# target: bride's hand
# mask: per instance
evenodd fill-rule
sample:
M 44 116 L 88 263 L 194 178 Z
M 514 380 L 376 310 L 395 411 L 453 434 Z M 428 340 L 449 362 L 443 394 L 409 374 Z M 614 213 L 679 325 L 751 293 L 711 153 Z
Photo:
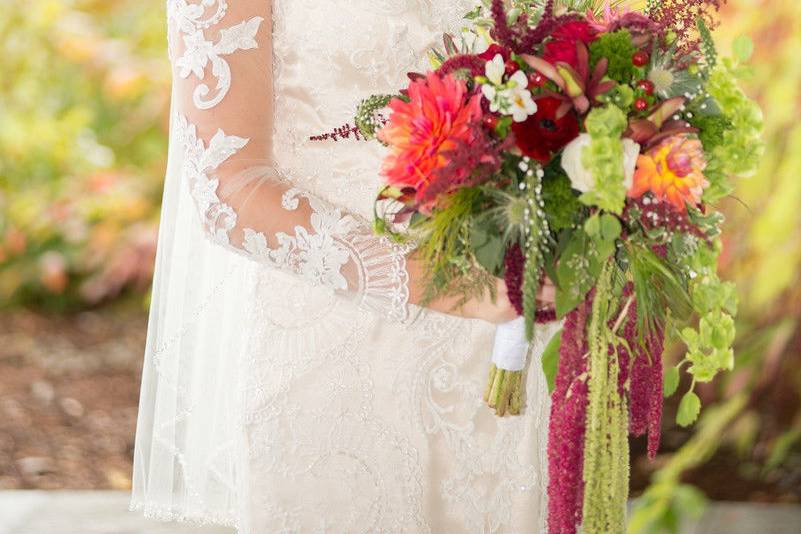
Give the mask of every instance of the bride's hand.
M 545 276 L 537 297 L 537 304 L 539 309 L 552 309 L 555 307 L 556 289 L 555 285 L 549 277 Z
M 499 278 L 496 281 L 496 299 L 492 298 L 489 290 L 479 297 L 474 297 L 458 307 L 459 296 L 439 297 L 426 305 L 429 309 L 464 318 L 481 319 L 495 324 L 499 324 L 517 319 L 518 315 L 508 298 L 508 289 L 504 280 Z M 409 274 L 410 302 L 414 304 L 420 303 L 426 282 L 423 265 L 411 254 L 407 259 L 407 270 Z M 553 283 L 546 277 L 537 298 L 538 306 L 542 308 L 552 308 L 554 304 L 555 290 Z

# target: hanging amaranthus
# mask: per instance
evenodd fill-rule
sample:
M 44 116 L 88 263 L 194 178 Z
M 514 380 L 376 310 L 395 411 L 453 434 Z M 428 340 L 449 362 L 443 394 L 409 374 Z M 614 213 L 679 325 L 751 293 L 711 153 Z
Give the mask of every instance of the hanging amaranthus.
M 604 265 L 599 278 L 593 303 L 590 323 L 587 330 L 589 370 L 583 474 L 584 481 L 583 532 L 587 534 L 623 533 L 626 529 L 625 509 L 628 496 L 629 467 L 628 458 L 628 409 L 626 398 L 620 387 L 621 364 L 627 365 L 627 357 L 621 357 L 620 346 L 626 342 L 616 333 L 627 317 L 634 299 L 630 296 L 619 312 L 620 300 L 615 291 L 616 264 L 610 260 Z
M 663 404 L 663 370 L 662 357 L 664 342 L 664 328 L 658 327 L 656 331 L 652 332 L 646 341 L 644 346 L 636 345 L 637 356 L 632 365 L 629 388 L 630 408 L 631 417 L 629 430 L 632 435 L 637 436 L 648 434 L 648 458 L 655 459 L 660 443 L 662 410 Z M 635 319 L 626 324 L 625 338 L 634 351 L 637 340 L 636 327 L 636 311 L 634 315 Z M 636 304 L 631 308 L 636 309 Z
M 581 522 L 584 485 L 582 475 L 583 469 L 585 425 L 587 401 L 587 356 L 586 327 L 592 306 L 593 289 L 584 302 L 566 316 L 561 341 L 558 370 L 552 395 L 548 443 L 549 474 L 548 497 L 548 530 L 550 534 L 575 534 L 577 527 Z
M 502 45 L 517 53 L 532 53 L 537 45 L 541 43 L 559 26 L 568 22 L 581 19 L 581 15 L 577 13 L 569 13 L 558 17 L 554 17 L 554 0 L 547 0 L 540 19 L 536 26 L 529 26 L 527 13 L 521 13 L 513 25 L 509 25 L 507 12 L 503 0 L 493 0 L 490 11 L 494 22 L 493 33 L 494 38 Z

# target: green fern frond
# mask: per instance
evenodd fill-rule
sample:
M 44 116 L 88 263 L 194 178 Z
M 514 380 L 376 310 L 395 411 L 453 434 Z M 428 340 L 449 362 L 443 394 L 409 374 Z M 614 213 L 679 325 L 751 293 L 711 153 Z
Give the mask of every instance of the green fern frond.
M 363 100 L 358 106 L 355 119 L 355 123 L 362 135 L 367 139 L 371 139 L 375 137 L 376 130 L 382 125 L 377 113 L 382 109 L 386 107 L 394 95 L 373 95 Z
M 638 329 L 641 340 L 648 334 L 656 331 L 658 326 L 666 324 L 668 309 L 672 317 L 683 319 L 691 316 L 693 312 L 692 302 L 684 278 L 674 265 L 662 258 L 645 246 L 630 241 L 625 245 L 636 296 Z

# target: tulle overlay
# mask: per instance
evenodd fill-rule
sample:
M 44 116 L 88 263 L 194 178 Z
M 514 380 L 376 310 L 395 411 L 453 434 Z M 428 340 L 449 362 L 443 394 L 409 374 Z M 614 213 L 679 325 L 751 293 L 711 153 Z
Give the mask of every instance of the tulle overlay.
M 546 511 L 548 394 L 537 358 L 559 325 L 541 326 L 527 377 L 527 409 L 522 417 L 498 419 L 481 401 L 495 328 L 486 322 L 459 319 L 409 305 L 402 251 L 369 235 L 369 222 L 383 152 L 379 145 L 349 141 L 312 142 L 308 137 L 347 121 L 360 98 L 400 86 L 404 72 L 425 69 L 427 49 L 473 5 L 473 0 L 435 3 L 427 0 L 273 0 L 271 15 L 268 2 L 254 0 L 189 2 L 167 1 L 175 80 L 171 138 L 136 444 L 132 507 L 157 518 L 226 524 L 244 533 L 303 532 L 544 532 Z M 242 185 L 226 181 L 225 166 L 247 167 L 260 146 L 270 146 L 273 169 Z M 272 34 L 271 90 L 239 86 L 255 79 L 243 70 L 238 58 L 269 66 L 262 40 Z M 239 127 L 251 112 L 257 116 L 261 98 L 274 98 L 272 128 Z M 272 222 L 309 213 L 310 218 L 301 230 Z M 255 202 L 261 190 L 273 187 L 279 192 L 275 206 Z M 251 188 L 246 206 L 231 192 Z M 225 120 L 230 109 L 238 109 L 237 121 Z

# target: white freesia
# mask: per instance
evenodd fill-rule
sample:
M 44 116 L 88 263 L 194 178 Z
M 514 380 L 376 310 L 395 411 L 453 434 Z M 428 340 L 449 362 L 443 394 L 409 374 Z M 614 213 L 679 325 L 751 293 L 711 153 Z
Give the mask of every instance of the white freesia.
M 496 54 L 494 58 L 485 64 L 485 72 L 488 83 L 483 84 L 481 88 L 482 93 L 490 104 L 490 111 L 494 113 L 499 112 L 506 115 L 512 115 L 514 122 L 522 122 L 537 111 L 537 106 L 527 88 L 528 79 L 525 73 L 519 70 L 512 75 L 508 82 L 504 84 L 503 80 L 506 70 L 506 66 L 502 54 Z
M 489 101 L 490 105 L 489 110 L 494 113 L 497 112 L 501 109 L 501 105 L 505 99 L 503 99 L 501 94 L 495 86 L 488 84 L 484 84 L 481 88 L 483 96 Z
M 496 54 L 494 58 L 486 63 L 485 68 L 485 74 L 488 80 L 494 85 L 501 85 L 503 82 L 503 77 L 505 73 L 505 63 L 502 54 Z
M 518 71 L 510 78 L 510 87 L 504 91 L 504 97 L 508 100 L 510 107 L 509 111 L 515 122 L 522 122 L 537 111 L 537 105 L 534 101 L 531 92 L 527 89 L 528 79 L 524 72 Z
M 490 111 L 494 113 L 505 110 L 508 104 L 503 92 L 499 90 L 497 86 L 502 86 L 505 72 L 505 63 L 501 54 L 496 54 L 494 58 L 485 64 L 485 73 L 488 83 L 483 84 L 481 88 L 483 94 L 490 104 Z
M 562 154 L 561 165 L 568 176 L 574 189 L 583 192 L 587 192 L 595 188 L 595 179 L 591 172 L 584 166 L 582 159 L 583 149 L 592 143 L 591 135 L 583 133 L 566 146 Z M 623 160 L 624 172 L 624 186 L 627 190 L 631 188 L 638 158 L 640 153 L 640 145 L 631 139 L 625 138 L 623 144 L 624 156 Z

